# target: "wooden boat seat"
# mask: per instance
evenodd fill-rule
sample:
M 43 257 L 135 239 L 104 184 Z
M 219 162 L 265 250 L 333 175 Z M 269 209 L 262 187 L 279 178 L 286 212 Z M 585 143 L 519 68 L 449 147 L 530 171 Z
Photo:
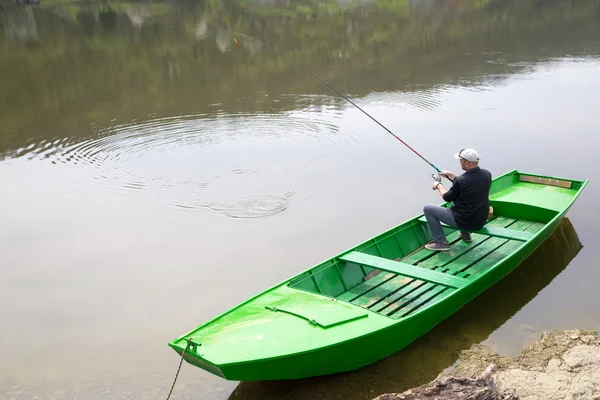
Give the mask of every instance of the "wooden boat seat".
M 340 260 L 351 262 L 391 272 L 408 277 L 453 288 L 461 288 L 467 284 L 468 280 L 444 273 L 396 261 L 374 256 L 356 251 L 353 251 L 341 256 Z
M 524 242 L 529 240 L 533 238 L 534 234 L 529 232 L 516 230 L 516 229 L 505 228 L 493 226 L 485 226 L 478 230 L 471 230 L 468 232 L 480 234 L 493 237 L 497 237 L 512 240 L 520 241 Z M 423 216 L 419 218 L 420 223 L 421 222 L 427 223 L 427 219 Z M 442 226 L 450 228 L 455 229 L 442 222 Z

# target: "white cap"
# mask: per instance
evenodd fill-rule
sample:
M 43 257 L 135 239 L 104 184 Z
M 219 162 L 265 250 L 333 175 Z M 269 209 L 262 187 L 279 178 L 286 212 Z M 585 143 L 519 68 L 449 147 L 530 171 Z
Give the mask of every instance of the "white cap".
M 478 162 L 481 158 L 477 152 L 473 149 L 462 149 L 462 150 L 454 155 L 454 158 L 458 159 L 462 158 L 468 161 L 473 162 Z

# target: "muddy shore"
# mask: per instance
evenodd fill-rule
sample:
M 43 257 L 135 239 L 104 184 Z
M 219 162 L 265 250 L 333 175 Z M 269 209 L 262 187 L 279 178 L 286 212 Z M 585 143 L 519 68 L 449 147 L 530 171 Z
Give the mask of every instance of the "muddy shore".
M 418 400 L 435 399 L 456 400 L 460 399 L 495 400 L 600 400 L 600 338 L 597 332 L 588 330 L 558 330 L 543 333 L 539 339 L 530 343 L 515 357 L 502 357 L 491 350 L 488 346 L 474 345 L 460 354 L 458 365 L 451 370 L 441 374 L 432 382 L 401 393 L 380 395 L 375 400 Z

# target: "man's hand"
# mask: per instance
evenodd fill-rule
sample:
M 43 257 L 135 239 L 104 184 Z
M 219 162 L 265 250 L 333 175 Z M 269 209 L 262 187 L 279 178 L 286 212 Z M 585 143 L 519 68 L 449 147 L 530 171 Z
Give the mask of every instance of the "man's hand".
M 438 174 L 442 177 L 445 177 L 452 181 L 456 178 L 456 175 L 453 173 L 449 171 L 442 171 Z
M 444 188 L 443 184 L 437 181 L 435 181 L 432 186 L 433 191 L 434 190 L 438 190 L 439 194 L 442 196 L 446 193 L 446 189 Z

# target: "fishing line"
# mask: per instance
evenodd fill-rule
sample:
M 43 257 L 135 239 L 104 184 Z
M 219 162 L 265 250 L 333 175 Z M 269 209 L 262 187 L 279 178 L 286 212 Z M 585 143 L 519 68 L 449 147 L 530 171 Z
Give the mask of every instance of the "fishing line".
M 418 156 L 426 162 L 432 167 L 439 173 L 442 171 L 439 168 L 433 164 L 415 150 L 399 137 L 365 111 L 329 84 L 317 76 L 306 68 L 295 61 L 289 57 L 279 51 L 268 46 L 264 46 L 267 48 L 292 63 L 312 76 L 327 86 L 327 87 L 346 100 L 370 118 L 412 151 Z M 264 45 L 264 42 L 257 39 L 249 35 L 244 34 L 239 32 L 234 32 L 234 34 L 245 36 L 251 39 L 261 43 Z M 240 47 L 240 44 L 234 36 L 236 47 Z

